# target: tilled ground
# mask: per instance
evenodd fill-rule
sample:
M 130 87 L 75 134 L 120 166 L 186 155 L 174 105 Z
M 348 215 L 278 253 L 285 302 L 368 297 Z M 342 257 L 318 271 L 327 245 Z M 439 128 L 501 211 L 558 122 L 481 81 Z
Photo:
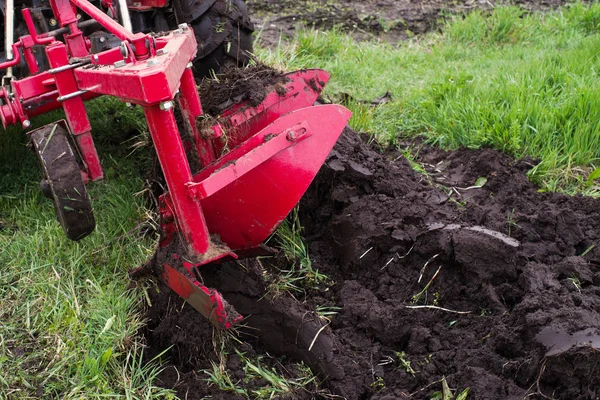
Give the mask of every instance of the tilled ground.
M 494 150 L 445 152 L 422 147 L 419 160 L 431 171 L 427 176 L 414 171 L 405 159 L 392 152 L 384 155 L 364 144 L 355 132 L 347 129 L 300 205 L 313 265 L 336 282 L 329 290 L 308 292 L 304 302 L 283 294 L 275 300 L 265 293 L 264 273 L 256 262 L 218 267 L 206 272 L 206 283 L 217 287 L 246 318 L 252 334 L 245 337 L 245 350 L 286 357 L 279 370 L 291 369 L 289 359 L 304 361 L 326 379 L 323 385 L 333 393 L 351 399 L 427 398 L 441 387 L 442 376 L 454 390 L 469 388 L 474 399 L 520 399 L 527 395 L 575 399 L 593 399 L 600 395 L 600 380 L 596 374 L 600 300 L 600 251 L 593 245 L 600 240 L 600 200 L 540 192 L 524 175 L 533 164 L 527 160 L 516 161 Z M 195 376 L 195 370 L 210 367 L 209 360 L 216 360 L 212 331 L 200 317 L 168 294 L 157 295 L 150 313 L 149 343 L 157 351 L 173 344 L 172 356 L 179 371 L 178 392 L 193 399 L 217 390 L 206 386 L 205 376 Z M 326 321 L 313 315 L 316 305 L 341 307 L 327 328 L 318 333 Z M 236 355 L 226 364 L 243 387 L 244 375 Z M 169 368 L 162 377 L 164 385 L 175 384 L 175 368 Z M 316 393 L 299 392 L 295 398 L 310 397 Z M 317 335 L 310 353 L 307 348 Z
M 534 160 L 516 160 L 490 149 L 448 152 L 421 146 L 417 161 L 427 169 L 427 175 L 415 172 L 405 158 L 393 151 L 383 152 L 366 145 L 354 131 L 346 130 L 300 204 L 300 217 L 314 268 L 332 278 L 332 287 L 308 289 L 304 295 L 271 294 L 264 276 L 285 262 L 278 258 L 225 265 L 202 270 L 206 285 L 218 288 L 232 305 L 247 318 L 237 349 L 250 357 L 267 353 L 277 358 L 265 358 L 262 362 L 290 379 L 302 375 L 295 363 L 302 360 L 321 378 L 286 398 L 316 398 L 335 395 L 351 399 L 427 399 L 441 390 L 443 377 L 456 393 L 470 387 L 470 399 L 556 398 L 561 399 L 594 399 L 600 397 L 600 380 L 597 373 L 600 319 L 600 248 L 600 200 L 542 192 L 525 177 Z M 240 356 L 219 336 L 201 316 L 164 289 L 151 291 L 152 306 L 148 311 L 149 325 L 146 333 L 151 355 L 168 348 L 172 363 L 160 376 L 161 385 L 175 388 L 182 398 L 245 398 L 208 385 L 202 369 L 227 371 L 233 382 L 250 393 L 267 382 L 249 376 Z M 435 9 L 433 22 L 445 2 L 381 2 L 344 2 L 353 13 L 369 8 L 381 12 L 386 6 L 416 10 Z M 285 2 L 248 1 L 250 7 L 285 13 Z M 557 6 L 561 1 L 524 2 L 531 8 Z M 338 311 L 328 320 L 316 314 L 317 306 Z M 470 7 L 480 3 L 457 1 L 452 7 Z M 331 2 L 322 2 L 323 7 L 339 7 Z

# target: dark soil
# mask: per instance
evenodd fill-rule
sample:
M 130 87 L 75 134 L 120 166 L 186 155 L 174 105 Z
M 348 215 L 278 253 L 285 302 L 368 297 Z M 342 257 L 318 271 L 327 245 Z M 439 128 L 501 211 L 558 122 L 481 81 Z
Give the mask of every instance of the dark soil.
M 207 114 L 213 116 L 219 116 L 221 112 L 233 104 L 239 103 L 243 101 L 248 101 L 249 105 L 255 106 L 261 103 L 271 88 L 279 82 L 283 73 L 272 68 L 261 64 L 244 68 L 226 67 L 219 73 L 218 80 L 208 79 L 202 80 L 199 86 L 199 94 L 202 101 L 203 111 Z
M 306 0 L 297 1 L 289 0 L 246 0 L 262 44 L 271 47 L 277 46 L 281 36 L 290 38 L 299 27 L 312 27 L 330 29 L 334 26 L 352 34 L 356 38 L 361 40 L 376 38 L 392 43 L 420 34 L 438 29 L 442 20 L 451 14 L 461 14 L 476 9 L 490 10 L 497 4 L 516 4 L 528 10 L 548 10 L 570 2 L 563 0 L 458 0 L 453 1 L 437 0 Z
M 428 176 L 415 173 L 405 159 L 391 152 L 385 156 L 365 145 L 354 132 L 347 129 L 301 203 L 301 217 L 314 266 L 336 282 L 329 291 L 308 291 L 304 303 L 285 295 L 273 300 L 265 296 L 264 274 L 257 262 L 246 263 L 246 271 L 233 263 L 203 271 L 206 283 L 217 288 L 247 319 L 252 337 L 243 335 L 248 350 L 304 361 L 325 379 L 324 385 L 336 394 L 355 399 L 427 398 L 442 387 L 439 381 L 445 376 L 451 389 L 471 388 L 471 399 L 519 399 L 529 394 L 565 399 L 593 399 L 600 395 L 600 379 L 596 373 L 600 301 L 600 250 L 592 246 L 600 241 L 600 200 L 539 192 L 524 174 L 533 164 L 527 160 L 516 161 L 494 150 L 445 152 L 423 147 L 418 160 L 432 171 Z M 201 317 L 166 293 L 156 297 L 149 312 L 151 322 L 148 340 L 155 352 L 174 344 L 171 354 L 180 374 L 177 382 L 174 366 L 161 376 L 164 385 L 176 386 L 180 393 L 214 393 L 196 373 L 216 358 L 212 331 Z M 312 312 L 317 305 L 342 307 L 329 326 L 321 331 L 310 353 L 307 348 L 325 322 Z M 488 179 L 483 187 L 469 189 L 481 176 Z M 235 360 L 230 374 L 241 378 Z M 444 308 L 409 308 L 424 305 Z M 284 372 L 289 363 L 278 366 Z
M 152 290 L 146 336 L 152 356 L 169 347 L 170 366 L 160 375 L 159 384 L 174 388 L 182 399 L 234 399 L 243 397 L 207 384 L 205 369 L 221 366 L 236 384 L 251 393 L 266 382 L 249 376 L 236 349 L 251 357 L 269 353 L 261 362 L 290 379 L 301 375 L 295 363 L 302 360 L 320 379 L 286 398 L 320 398 L 332 393 L 350 399 L 428 399 L 442 388 L 443 377 L 456 394 L 469 387 L 472 399 L 520 399 L 524 398 L 593 399 L 600 398 L 600 379 L 595 369 L 600 359 L 600 247 L 600 200 L 541 192 L 525 174 L 536 163 L 531 160 L 516 160 L 490 149 L 447 152 L 421 145 L 417 160 L 429 172 L 425 175 L 415 172 L 405 158 L 393 151 L 382 152 L 363 143 L 358 134 L 346 130 L 300 204 L 300 215 L 313 266 L 335 283 L 327 290 L 307 288 L 304 293 L 282 294 L 274 299 L 265 278 L 285 261 L 278 258 L 203 268 L 204 284 L 216 288 L 247 319 L 240 330 L 241 346 L 223 338 L 194 310 L 164 288 Z M 456 12 L 483 2 L 397 1 L 380 0 L 367 2 L 319 2 L 323 7 L 361 15 L 376 11 L 391 18 L 403 18 L 416 33 L 434 28 L 443 5 Z M 265 95 L 261 87 L 276 75 L 254 75 L 245 72 L 232 82 L 247 86 L 235 92 L 208 86 L 203 90 L 221 94 L 205 107 L 214 117 L 232 101 Z M 247 1 L 251 8 L 283 13 L 314 2 L 297 2 L 289 9 L 286 2 Z M 340 307 L 329 323 L 315 312 L 317 306 Z M 532 9 L 558 6 L 562 1 L 522 2 Z M 309 19 L 327 26 L 326 19 Z M 352 22 L 351 14 L 344 14 L 343 20 Z

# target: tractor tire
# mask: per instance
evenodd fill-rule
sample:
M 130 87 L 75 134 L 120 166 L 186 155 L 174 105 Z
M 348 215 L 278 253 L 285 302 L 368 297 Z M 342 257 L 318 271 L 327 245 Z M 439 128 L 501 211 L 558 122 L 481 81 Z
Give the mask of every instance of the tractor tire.
M 250 61 L 253 48 L 253 41 L 252 34 L 254 30 L 254 26 L 250 20 L 245 2 L 241 0 L 179 0 L 172 3 L 178 23 L 188 23 L 194 30 L 198 44 L 198 52 L 193 64 L 194 76 L 199 80 L 213 73 L 218 73 L 221 68 L 232 65 L 237 66 L 244 66 Z

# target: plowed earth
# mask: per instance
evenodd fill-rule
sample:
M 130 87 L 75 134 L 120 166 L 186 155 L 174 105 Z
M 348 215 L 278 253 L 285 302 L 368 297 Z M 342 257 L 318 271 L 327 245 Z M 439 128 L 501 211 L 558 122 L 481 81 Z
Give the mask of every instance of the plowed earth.
M 289 359 L 302 360 L 325 379 L 323 387 L 349 399 L 426 398 L 440 388 L 443 375 L 452 389 L 470 388 L 474 399 L 518 399 L 532 393 L 566 399 L 592 399 L 600 395 L 600 380 L 597 373 L 600 318 L 600 250 L 592 246 L 600 240 L 600 202 L 589 198 L 539 192 L 524 174 L 533 164 L 526 160 L 516 161 L 494 150 L 445 152 L 422 147 L 419 160 L 431 171 L 426 175 L 415 172 L 404 158 L 393 153 L 383 155 L 364 144 L 357 134 L 347 128 L 300 205 L 313 266 L 331 277 L 335 283 L 328 291 L 307 291 L 305 300 L 282 295 L 275 299 L 266 293 L 262 267 L 254 260 L 241 267 L 232 263 L 204 271 L 205 283 L 220 289 L 226 299 L 243 314 L 252 330 L 244 337 L 244 352 L 265 352 L 282 358 L 281 371 L 289 369 Z M 164 292 L 154 297 L 147 338 L 154 352 L 172 345 L 173 365 L 161 377 L 163 384 L 177 387 L 179 394 L 194 399 L 219 392 L 196 373 L 217 360 L 210 325 L 176 298 Z M 317 335 L 326 322 L 313 314 L 317 305 L 341 307 L 331 324 Z M 239 358 L 233 355 L 226 364 L 232 377 L 244 384 Z M 311 397 L 314 393 L 299 392 L 294 398 Z M 488 179 L 482 187 L 473 187 L 480 178 Z
M 295 363 L 302 360 L 320 378 L 285 398 L 304 399 L 336 395 L 351 399 L 428 399 L 442 388 L 443 377 L 456 394 L 469 387 L 471 399 L 520 399 L 524 398 L 595 399 L 600 396 L 600 376 L 596 371 L 600 358 L 600 252 L 600 200 L 542 192 L 525 177 L 535 161 L 517 160 L 489 149 L 447 152 L 421 145 L 416 159 L 428 173 L 416 173 L 404 157 L 393 151 L 383 152 L 364 143 L 358 134 L 347 128 L 300 204 L 300 218 L 314 269 L 331 277 L 332 286 L 309 288 L 303 293 L 274 295 L 265 279 L 286 261 L 279 257 L 211 267 L 202 270 L 205 285 L 215 287 L 246 318 L 237 349 L 248 357 L 269 353 L 262 363 L 291 379 L 302 375 Z M 149 324 L 146 333 L 150 357 L 166 349 L 171 363 L 158 378 L 161 385 L 174 388 L 183 399 L 237 399 L 243 395 L 219 390 L 201 370 L 220 366 L 237 386 L 250 393 L 266 383 L 264 379 L 251 378 L 240 355 L 200 315 L 163 287 L 150 290 L 152 305 L 148 311 Z M 317 307 L 338 311 L 327 319 L 316 314 Z

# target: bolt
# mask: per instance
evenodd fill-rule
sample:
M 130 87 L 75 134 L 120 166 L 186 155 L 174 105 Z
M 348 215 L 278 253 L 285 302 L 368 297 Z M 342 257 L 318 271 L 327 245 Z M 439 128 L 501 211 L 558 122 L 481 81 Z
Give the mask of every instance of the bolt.
M 101 37 L 100 36 L 99 41 L 102 43 L 106 42 L 106 38 L 105 37 Z
M 159 59 L 154 58 L 147 60 L 146 64 L 148 68 L 149 67 L 150 67 L 161 64 L 160 63 Z
M 164 111 L 166 111 L 170 110 L 173 106 L 173 102 L 171 101 L 166 101 L 161 103 L 160 102 L 159 108 Z
M 175 35 L 179 35 L 183 34 L 183 30 L 181 29 L 176 29 L 178 30 L 174 30 L 173 33 Z
M 188 29 L 188 25 L 185 23 L 181 23 L 183 24 L 179 24 L 178 27 L 180 30 L 184 31 Z
M 52 18 L 49 21 L 49 22 L 51 26 L 55 26 L 57 23 L 56 19 Z
M 76 14 L 77 19 L 81 19 L 82 15 L 81 17 L 81 14 L 77 13 L 79 14 Z
M 92 58 L 94 62 L 98 62 L 99 60 L 99 59 L 98 55 L 93 55 Z
M 30 120 L 24 120 L 22 123 L 22 127 L 26 129 L 30 127 L 31 125 L 31 124 Z
M 118 61 L 113 64 L 115 68 L 120 68 L 126 65 L 126 62 L 123 60 L 119 60 L 121 61 Z
M 290 130 L 287 135 L 287 140 L 292 142 L 296 141 L 297 137 L 296 132 L 292 130 Z
M 187 69 L 191 69 L 193 67 L 193 63 L 191 62 L 189 62 L 186 67 Z

